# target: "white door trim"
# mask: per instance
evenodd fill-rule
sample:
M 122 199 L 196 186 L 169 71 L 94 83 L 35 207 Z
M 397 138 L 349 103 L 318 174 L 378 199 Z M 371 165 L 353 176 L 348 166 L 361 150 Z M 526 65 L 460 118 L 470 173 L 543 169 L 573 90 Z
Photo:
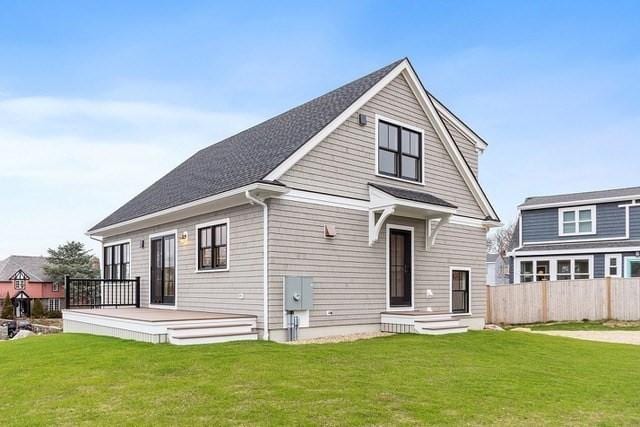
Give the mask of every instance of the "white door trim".
M 394 224 L 386 224 L 386 252 L 385 256 L 386 262 L 385 271 L 386 269 L 386 311 L 413 311 L 415 308 L 415 232 L 414 227 Z M 393 229 L 410 231 L 411 235 L 411 306 L 395 307 L 390 306 L 390 257 L 389 259 L 390 251 L 390 230 Z

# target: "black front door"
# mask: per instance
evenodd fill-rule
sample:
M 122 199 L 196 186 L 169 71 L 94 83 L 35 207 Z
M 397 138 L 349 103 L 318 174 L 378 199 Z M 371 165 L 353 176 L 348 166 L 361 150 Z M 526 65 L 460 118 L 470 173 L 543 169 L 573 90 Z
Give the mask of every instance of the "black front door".
M 453 270 L 451 280 L 451 309 L 453 313 L 469 313 L 469 271 L 465 270 Z
M 175 244 L 176 240 L 174 234 L 151 239 L 151 304 L 175 304 L 175 279 L 176 263 Z
M 411 243 L 411 232 L 406 230 L 390 229 L 389 244 L 389 299 L 391 307 L 412 307 L 412 262 L 411 258 L 412 252 Z

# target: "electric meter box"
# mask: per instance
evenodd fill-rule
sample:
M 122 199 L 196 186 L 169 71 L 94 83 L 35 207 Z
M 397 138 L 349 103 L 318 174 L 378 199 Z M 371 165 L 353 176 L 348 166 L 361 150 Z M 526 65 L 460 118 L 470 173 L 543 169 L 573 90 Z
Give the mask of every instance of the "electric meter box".
M 313 280 L 311 277 L 297 276 L 285 276 L 284 283 L 284 294 L 285 296 L 284 307 L 286 311 L 293 311 L 310 310 L 313 305 Z

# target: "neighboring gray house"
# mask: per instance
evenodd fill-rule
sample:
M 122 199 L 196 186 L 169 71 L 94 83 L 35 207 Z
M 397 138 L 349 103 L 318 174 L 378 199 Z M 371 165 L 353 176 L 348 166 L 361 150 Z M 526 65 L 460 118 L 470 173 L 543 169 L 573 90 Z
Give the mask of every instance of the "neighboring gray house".
M 510 252 L 512 267 L 512 283 L 529 282 L 547 280 L 567 280 L 610 277 L 640 277 L 640 187 L 527 198 L 519 207 L 518 223 Z
M 218 342 L 210 333 L 157 328 L 170 320 L 212 322 L 218 318 L 244 318 L 246 337 L 286 340 L 290 321 L 296 316 L 301 338 L 380 330 L 433 333 L 465 331 L 466 327 L 483 328 L 485 311 L 485 243 L 487 230 L 501 223 L 477 180 L 479 157 L 488 144 L 423 87 L 408 59 L 403 59 L 200 151 L 89 230 L 88 234 L 103 241 L 103 269 L 106 280 L 140 277 L 140 309 L 66 310 L 64 330 L 121 336 L 153 342 Z
M 511 276 L 509 272 L 510 266 L 509 258 L 496 253 L 488 253 L 486 256 L 487 273 L 486 282 L 488 285 L 509 284 Z

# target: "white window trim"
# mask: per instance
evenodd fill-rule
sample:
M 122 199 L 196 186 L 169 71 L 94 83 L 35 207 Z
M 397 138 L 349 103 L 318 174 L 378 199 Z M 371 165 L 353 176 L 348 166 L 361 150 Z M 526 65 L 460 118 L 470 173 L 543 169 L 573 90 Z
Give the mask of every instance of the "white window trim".
M 61 298 L 49 298 L 47 305 L 47 310 L 50 311 L 60 311 L 61 304 L 60 299 Z M 53 301 L 57 302 L 53 304 L 53 305 L 58 307 L 52 308 L 52 303 Z
M 622 254 L 605 254 L 605 266 L 604 277 L 622 278 L 623 265 L 622 264 Z M 611 259 L 616 259 L 616 263 L 617 273 L 616 275 L 610 275 L 610 263 Z
M 374 137 L 375 157 L 374 174 L 378 177 L 424 186 L 425 166 L 425 142 L 424 135 L 425 133 L 423 129 L 377 114 L 375 114 L 375 130 Z M 383 121 L 393 125 L 403 127 L 418 133 L 421 135 L 421 159 L 420 157 L 421 166 L 420 181 L 415 181 L 398 177 L 391 176 L 379 173 L 378 156 L 378 135 L 379 121 Z M 399 145 L 400 141 L 398 141 Z
M 540 283 L 535 281 L 531 282 L 520 282 L 521 270 L 521 261 L 533 261 L 533 278 L 535 279 L 537 268 L 537 261 L 550 261 L 550 265 L 549 269 L 550 273 L 550 281 L 557 281 L 557 261 L 562 260 L 567 260 L 571 262 L 571 280 L 583 280 L 581 279 L 575 279 L 575 260 L 589 260 L 589 279 L 594 279 L 594 255 L 573 255 L 561 256 L 522 257 L 518 257 L 514 259 L 514 273 L 513 280 L 514 284 L 525 283 Z
M 562 208 L 558 209 L 558 231 L 560 237 L 567 236 L 595 235 L 597 233 L 596 214 L 596 205 L 592 205 L 588 206 L 582 206 L 576 207 Z M 592 226 L 590 232 L 579 232 L 579 211 L 584 211 L 589 209 L 591 212 L 591 222 Z M 563 226 L 564 225 L 563 218 L 565 212 L 574 212 L 575 218 L 576 231 L 572 233 L 565 233 Z
M 415 310 L 415 232 L 414 227 L 394 224 L 386 224 L 386 252 L 385 257 L 386 261 L 385 266 L 386 274 L 385 272 L 386 280 L 386 311 L 411 311 Z M 411 306 L 401 307 L 390 307 L 390 261 L 389 257 L 390 249 L 390 229 L 394 229 L 410 231 L 411 235 L 411 270 L 412 274 L 411 281 Z
M 640 257 L 636 256 L 625 256 L 624 259 L 624 277 L 626 278 L 630 278 L 631 276 L 631 262 L 640 262 Z
M 178 238 L 178 229 L 149 234 L 148 237 L 149 242 L 148 247 L 148 307 L 151 308 L 167 309 L 176 310 L 178 307 L 178 279 L 179 275 L 178 273 L 179 269 L 178 254 L 179 249 Z M 152 248 L 151 241 L 154 238 L 167 236 L 174 235 L 175 247 L 175 292 L 174 303 L 173 305 L 161 304 L 151 304 L 151 249 Z
M 230 249 L 231 245 L 230 238 L 230 218 L 223 218 L 225 219 L 216 220 L 204 223 L 198 224 L 195 227 L 195 232 L 196 236 L 195 241 L 195 273 L 205 273 L 228 272 L 230 268 L 230 263 L 231 259 L 230 254 Z M 226 224 L 227 238 L 227 261 L 225 269 L 199 269 L 199 238 L 200 236 L 199 229 L 219 225 L 223 225 L 221 224 Z M 214 239 L 214 236 L 211 237 Z M 212 255 L 213 257 L 213 250 Z
M 52 292 L 59 292 L 60 290 L 60 284 L 58 283 L 53 283 L 52 286 Z
M 454 266 L 450 266 L 449 273 L 449 313 L 454 316 L 460 316 L 471 315 L 472 313 L 471 307 L 472 303 L 472 272 L 471 268 L 467 267 Z M 469 297 L 468 304 L 468 312 L 460 312 L 452 313 L 452 274 L 454 270 L 457 271 L 468 271 L 468 293 Z
M 99 259 L 100 259 L 100 270 L 101 274 L 100 277 L 104 279 L 104 249 L 106 248 L 123 244 L 129 244 L 129 260 L 128 279 L 131 279 L 132 261 L 132 239 L 125 239 L 106 243 L 102 242 L 102 248 Z

